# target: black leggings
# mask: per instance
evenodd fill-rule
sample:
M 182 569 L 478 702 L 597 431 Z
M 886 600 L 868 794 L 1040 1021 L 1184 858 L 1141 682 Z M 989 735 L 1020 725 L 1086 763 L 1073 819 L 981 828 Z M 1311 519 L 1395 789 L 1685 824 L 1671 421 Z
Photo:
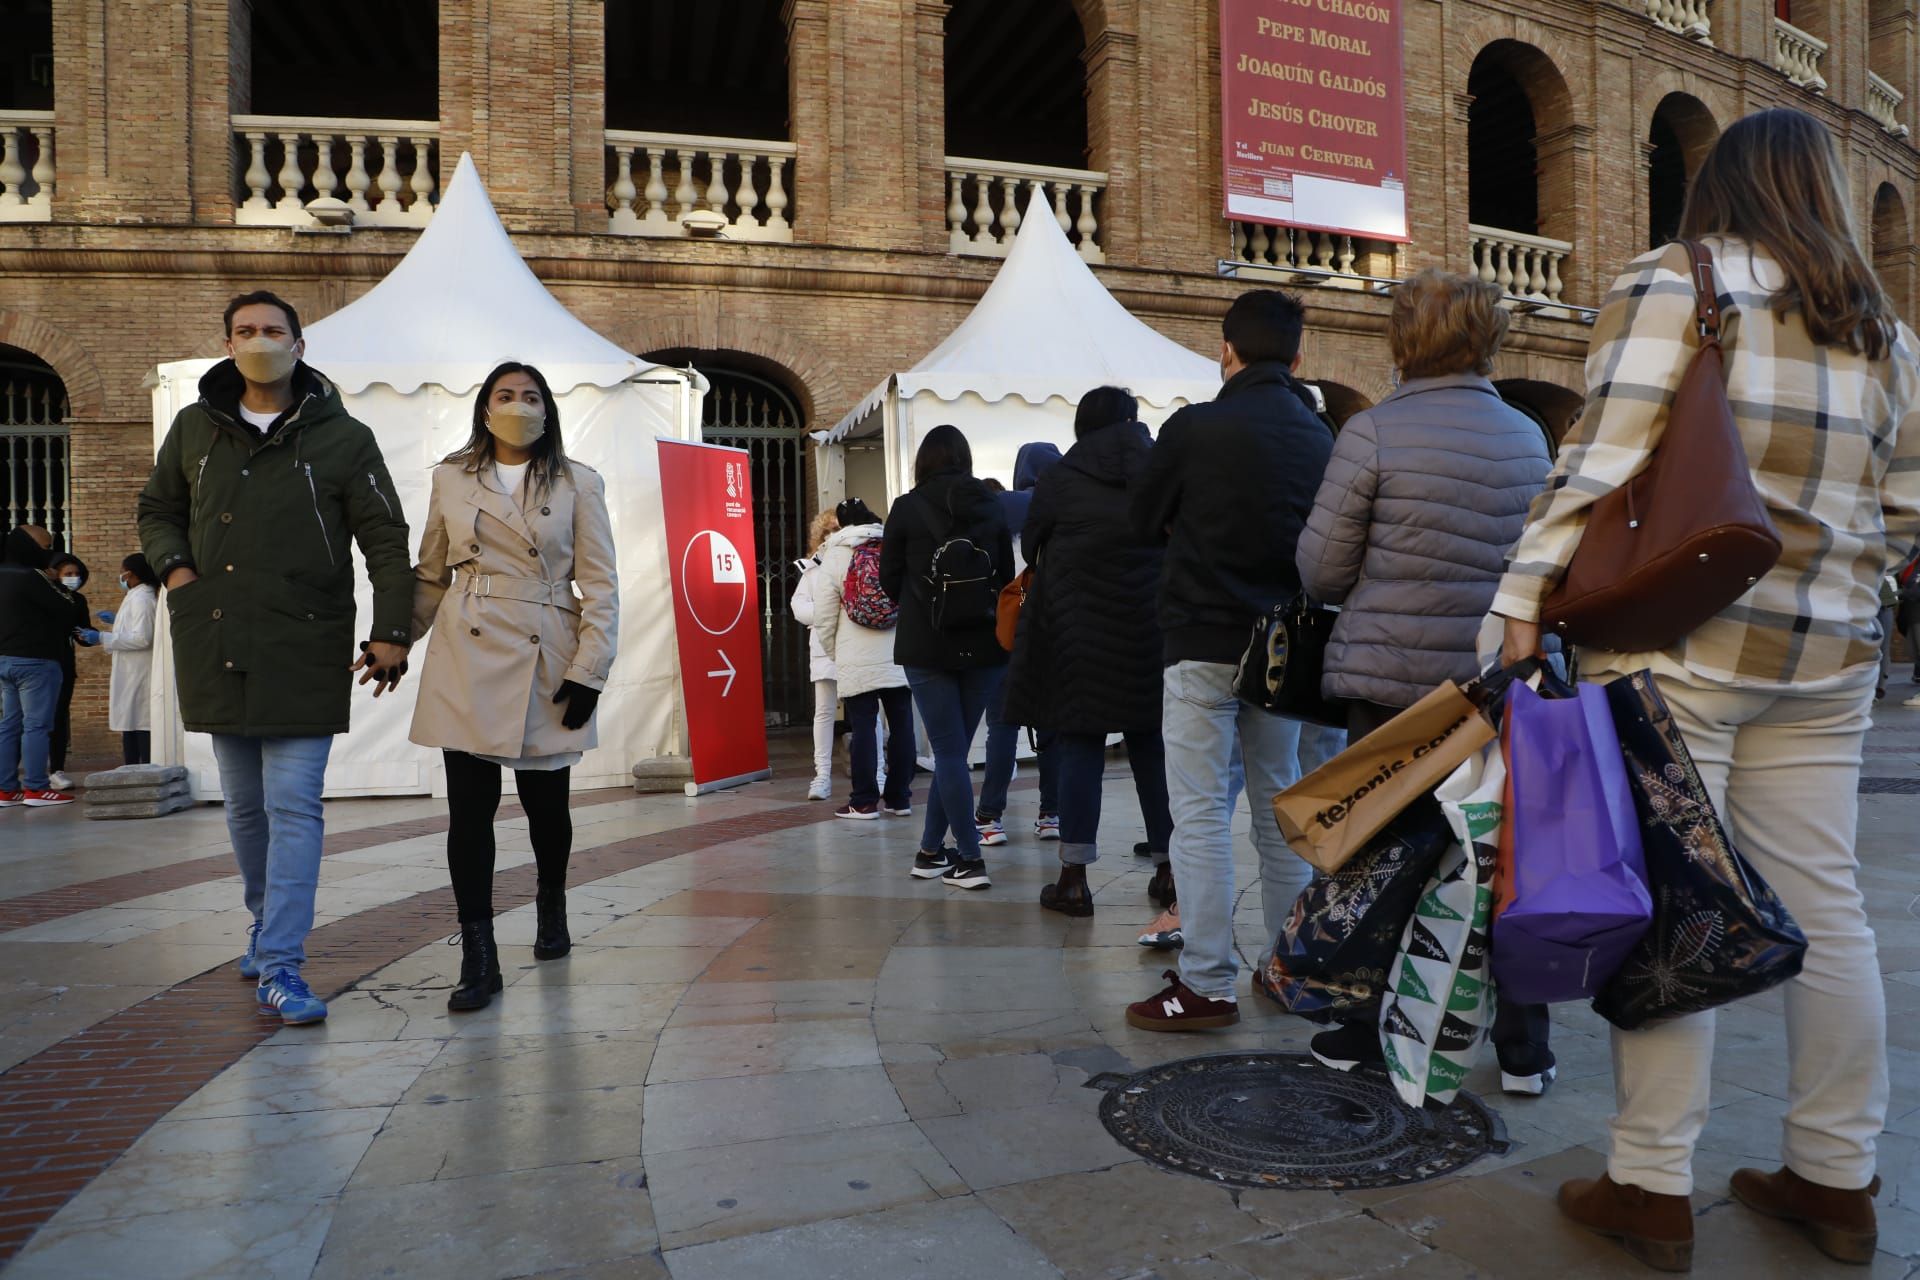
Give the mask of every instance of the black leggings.
M 448 862 L 461 923 L 490 920 L 493 916 L 492 887 L 495 863 L 494 821 L 501 794 L 501 767 L 463 752 L 444 751 L 449 803 Z M 515 771 L 516 791 L 528 817 L 540 888 L 564 888 L 573 832 L 569 806 L 570 768 L 545 771 Z
M 151 763 L 151 731 L 124 731 L 121 735 L 123 747 L 123 764 L 128 765 L 138 765 Z

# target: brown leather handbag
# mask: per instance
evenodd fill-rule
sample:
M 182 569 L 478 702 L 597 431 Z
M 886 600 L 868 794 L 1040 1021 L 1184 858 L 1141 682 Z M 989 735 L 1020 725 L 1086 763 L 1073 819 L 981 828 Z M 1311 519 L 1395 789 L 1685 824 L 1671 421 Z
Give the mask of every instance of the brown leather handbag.
M 1029 567 L 1000 590 L 996 613 L 996 637 L 1001 647 L 1009 652 L 1015 650 L 1019 617 L 1034 579 L 1034 569 Z
M 1746 452 L 1727 398 L 1716 279 L 1710 252 L 1701 243 L 1688 241 L 1696 295 L 1696 321 L 1702 344 L 1690 363 L 1675 395 L 1662 439 L 1640 474 L 1593 504 L 1584 534 L 1563 578 L 1544 603 L 1541 626 L 1572 643 L 1631 653 L 1668 649 L 1740 598 L 1779 561 L 1781 540 L 1754 485 Z

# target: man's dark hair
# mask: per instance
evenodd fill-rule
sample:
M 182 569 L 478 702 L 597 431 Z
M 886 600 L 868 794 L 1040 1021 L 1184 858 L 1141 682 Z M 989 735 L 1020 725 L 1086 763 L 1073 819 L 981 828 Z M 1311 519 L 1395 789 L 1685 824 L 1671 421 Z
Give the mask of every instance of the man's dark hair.
M 916 455 L 914 477 L 916 486 L 938 475 L 947 474 L 972 475 L 973 461 L 970 446 L 964 434 L 952 424 L 940 424 L 931 429 L 923 440 Z
M 1138 415 L 1138 403 L 1133 394 L 1123 388 L 1115 386 L 1104 386 L 1093 389 L 1083 397 L 1076 408 L 1074 430 L 1076 440 L 1103 428 L 1134 421 Z
M 157 587 L 161 584 L 146 556 L 137 552 L 126 557 L 121 564 L 123 570 L 134 575 L 138 583 Z
M 301 324 L 297 313 L 293 306 L 269 290 L 256 290 L 235 297 L 229 301 L 222 316 L 226 336 L 231 338 L 233 317 L 239 309 L 253 305 L 272 305 L 282 310 L 287 320 L 292 335 L 297 341 L 302 335 Z
M 1278 290 L 1255 290 L 1240 295 L 1231 306 L 1223 322 L 1223 335 L 1244 365 L 1270 360 L 1290 365 L 1298 355 L 1304 328 L 1305 306 L 1297 296 Z

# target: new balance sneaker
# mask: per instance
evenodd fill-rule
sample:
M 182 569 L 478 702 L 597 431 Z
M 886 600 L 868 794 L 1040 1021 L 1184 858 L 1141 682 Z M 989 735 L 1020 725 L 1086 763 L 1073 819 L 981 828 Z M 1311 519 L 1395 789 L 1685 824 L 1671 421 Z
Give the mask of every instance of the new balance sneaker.
M 1005 845 L 1008 840 L 1003 824 L 997 819 L 982 821 L 976 819 L 976 827 L 979 838 L 979 842 L 982 847 L 992 847 Z
M 1360 1066 L 1382 1066 L 1385 1060 L 1376 1025 L 1370 1021 L 1343 1024 L 1313 1036 L 1309 1045 L 1312 1054 L 1321 1064 L 1338 1071 L 1349 1072 Z
M 950 848 L 943 848 L 932 852 L 921 850 L 917 854 L 911 874 L 914 878 L 927 879 L 937 879 L 943 877 L 954 863 L 956 851 Z
M 1557 1077 L 1557 1067 L 1549 1067 L 1542 1071 L 1528 1075 L 1514 1075 L 1501 1071 L 1502 1091 L 1509 1094 L 1524 1096 L 1538 1096 L 1544 1094 Z
M 277 969 L 262 980 L 257 989 L 258 1010 L 264 1014 L 278 1014 L 287 1026 L 305 1025 L 324 1021 L 328 1012 L 326 1004 L 314 995 L 298 972 L 290 969 Z
M 1139 945 L 1155 950 L 1169 950 L 1181 948 L 1184 944 L 1177 905 L 1161 912 L 1147 927 L 1138 940 Z
M 1126 1016 L 1128 1025 L 1137 1029 L 1161 1032 L 1180 1032 L 1221 1028 L 1236 1024 L 1240 1019 L 1236 1001 L 1201 996 L 1187 988 L 1173 969 L 1163 973 L 1171 985 L 1152 997 L 1128 1006 Z
M 35 789 L 29 788 L 23 791 L 21 803 L 28 807 L 50 807 L 75 803 L 75 798 L 72 794 L 52 789 Z
M 832 779 L 828 776 L 820 776 L 812 780 L 807 793 L 807 800 L 812 801 L 824 801 L 830 799 L 833 789 Z
M 881 806 L 882 814 L 892 817 L 912 817 L 913 809 L 910 803 L 895 807 L 889 805 L 883 800 Z
M 1060 827 L 1060 821 L 1057 815 L 1049 814 L 1041 814 L 1034 823 L 1034 830 L 1037 837 L 1042 840 L 1061 840 Z
M 0 790 L 0 807 L 18 807 L 24 804 L 24 792 L 19 790 L 11 791 Z
M 63 771 L 55 770 L 49 774 L 48 786 L 50 790 L 64 792 L 72 791 L 74 785 L 71 777 Z
M 878 804 L 856 805 L 849 803 L 835 810 L 833 816 L 838 819 L 861 821 L 877 820 L 881 816 Z
M 983 860 L 964 860 L 957 857 L 941 879 L 949 887 L 972 890 L 982 890 L 992 886 Z
M 247 948 L 238 965 L 239 974 L 243 979 L 256 980 L 260 977 L 257 943 L 258 936 L 261 929 L 261 922 L 256 920 L 249 926 Z

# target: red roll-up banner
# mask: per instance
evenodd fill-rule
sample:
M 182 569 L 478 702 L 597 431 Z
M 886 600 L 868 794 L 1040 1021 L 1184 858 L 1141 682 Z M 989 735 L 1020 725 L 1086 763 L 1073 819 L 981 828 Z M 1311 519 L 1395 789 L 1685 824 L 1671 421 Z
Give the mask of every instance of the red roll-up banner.
M 1402 54 L 1402 0 L 1221 0 L 1221 70 L 1225 211 L 1230 219 L 1280 224 L 1389 241 L 1407 241 L 1405 111 Z
M 763 700 L 760 615 L 749 457 L 745 450 L 662 439 L 658 443 L 661 490 L 693 781 L 686 788 L 691 795 L 770 777 Z

